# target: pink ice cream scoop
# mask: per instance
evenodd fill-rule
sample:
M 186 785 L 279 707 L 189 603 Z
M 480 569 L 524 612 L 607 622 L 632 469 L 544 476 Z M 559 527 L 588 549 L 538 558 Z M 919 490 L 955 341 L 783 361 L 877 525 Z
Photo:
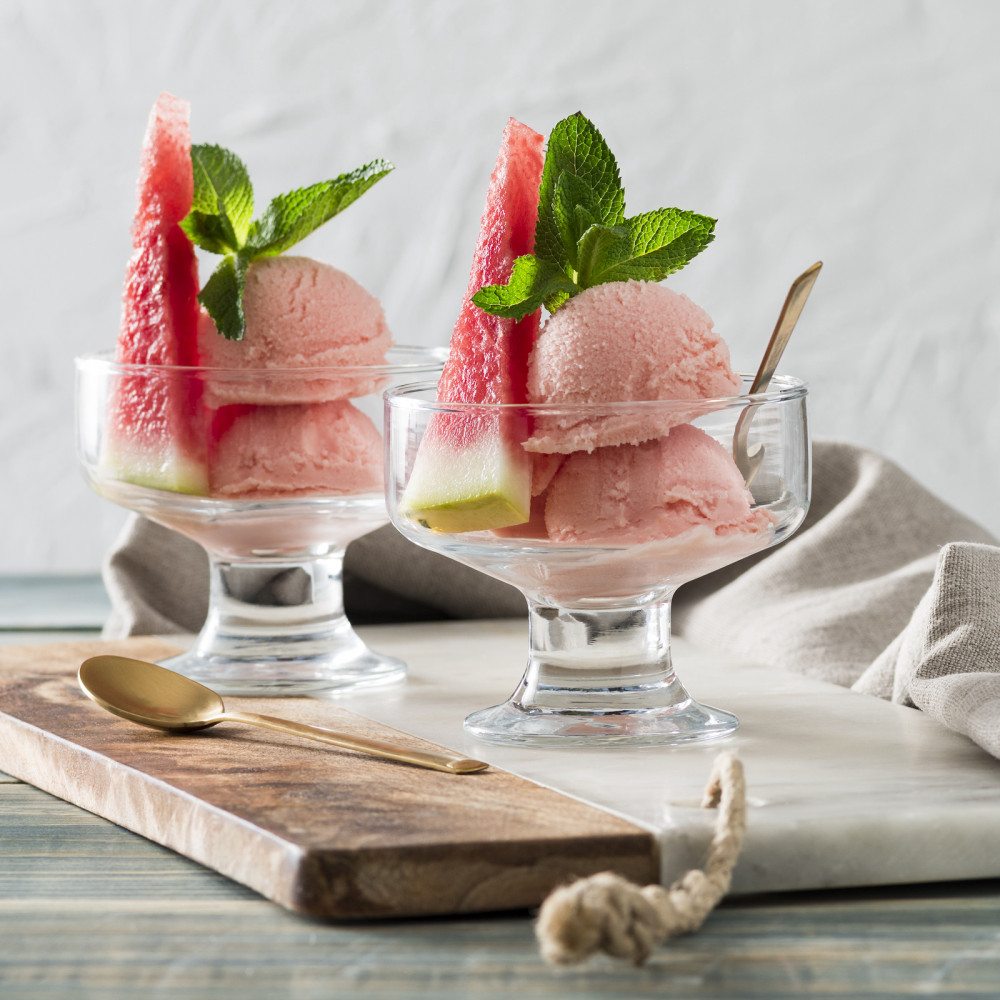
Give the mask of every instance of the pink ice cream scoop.
M 209 486 L 212 497 L 257 498 L 320 494 L 350 494 L 383 490 L 382 439 L 376 425 L 350 402 L 343 400 L 320 403 L 264 406 L 238 404 L 221 408 L 215 415 L 209 457 Z
M 256 260 L 247 271 L 243 301 L 247 327 L 242 341 L 230 341 L 218 334 L 208 314 L 203 312 L 198 338 L 201 363 L 204 367 L 249 371 L 377 365 L 383 363 L 392 339 L 380 302 L 349 275 L 325 263 L 304 257 L 280 256 Z M 370 375 L 345 375 L 335 378 L 326 377 L 284 379 L 274 374 L 257 377 L 234 376 L 231 381 L 214 380 L 211 387 L 214 403 L 231 402 L 284 403 L 359 397 L 377 388 Z
M 634 445 L 609 446 L 569 455 L 556 472 L 547 491 L 544 516 L 548 536 L 556 542 L 622 544 L 633 544 L 678 536 L 697 527 L 707 528 L 717 536 L 753 533 L 769 530 L 774 518 L 767 510 L 751 511 L 751 497 L 728 451 L 713 438 L 690 424 L 675 425 L 666 436 Z
M 731 396 L 739 392 L 742 382 L 731 370 L 728 346 L 715 332 L 709 314 L 685 296 L 654 282 L 626 281 L 593 286 L 572 298 L 546 321 L 529 360 L 528 399 L 536 403 L 589 403 L 662 400 L 690 400 Z M 638 406 L 634 412 L 594 416 L 584 420 L 577 416 L 553 414 L 540 417 L 524 448 L 534 452 L 565 453 L 627 443 L 634 444 L 666 433 L 672 426 L 689 421 L 701 408 L 679 407 L 674 411 Z

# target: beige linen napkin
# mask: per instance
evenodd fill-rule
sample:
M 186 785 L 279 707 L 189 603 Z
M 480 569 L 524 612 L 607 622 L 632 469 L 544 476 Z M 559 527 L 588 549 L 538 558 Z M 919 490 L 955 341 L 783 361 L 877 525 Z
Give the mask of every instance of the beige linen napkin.
M 675 632 L 701 646 L 919 707 L 1000 757 L 1000 543 L 988 532 L 933 496 L 893 463 L 872 452 L 842 443 L 816 442 L 813 458 L 813 501 L 805 524 L 784 544 L 681 587 L 675 602 Z M 345 560 L 345 604 L 354 623 L 451 618 L 507 617 L 525 613 L 524 599 L 513 588 L 407 542 L 389 526 L 353 542 Z M 141 518 L 132 519 L 105 565 L 105 579 L 114 608 L 105 636 L 198 630 L 204 618 L 207 599 L 207 560 L 198 546 Z

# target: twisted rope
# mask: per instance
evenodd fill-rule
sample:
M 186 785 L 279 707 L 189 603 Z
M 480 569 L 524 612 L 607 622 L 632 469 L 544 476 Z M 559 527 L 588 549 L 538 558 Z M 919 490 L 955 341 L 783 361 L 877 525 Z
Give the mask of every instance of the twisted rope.
M 543 903 L 534 928 L 543 958 L 553 965 L 577 964 L 598 951 L 639 965 L 647 959 L 656 943 L 697 930 L 729 889 L 732 873 L 741 848 L 746 826 L 746 801 L 744 775 L 740 761 L 732 753 L 723 753 L 715 759 L 701 808 L 718 808 L 718 815 L 704 870 L 691 870 L 667 889 L 659 885 L 640 887 L 611 872 L 600 873 L 554 890 Z

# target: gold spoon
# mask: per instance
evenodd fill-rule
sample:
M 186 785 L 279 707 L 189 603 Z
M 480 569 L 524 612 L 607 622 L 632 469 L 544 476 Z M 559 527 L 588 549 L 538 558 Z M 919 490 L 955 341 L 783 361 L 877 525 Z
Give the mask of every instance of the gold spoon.
M 470 773 L 486 769 L 489 764 L 451 754 L 428 751 L 340 733 L 323 728 L 268 716 L 239 712 L 227 712 L 221 697 L 214 691 L 189 678 L 154 663 L 116 655 L 100 655 L 85 660 L 79 668 L 78 679 L 83 691 L 100 706 L 112 713 L 133 722 L 159 729 L 195 731 L 227 721 L 253 725 L 389 759 L 456 774 Z
M 766 348 L 762 361 L 749 391 L 750 395 L 765 391 L 768 386 L 802 311 L 823 263 L 817 262 L 796 278 L 790 287 L 774 330 Z M 764 446 L 758 442 L 751 449 L 747 443 L 749 427 L 758 404 L 751 404 L 742 411 L 734 431 L 733 456 L 748 488 L 758 472 L 764 457 Z

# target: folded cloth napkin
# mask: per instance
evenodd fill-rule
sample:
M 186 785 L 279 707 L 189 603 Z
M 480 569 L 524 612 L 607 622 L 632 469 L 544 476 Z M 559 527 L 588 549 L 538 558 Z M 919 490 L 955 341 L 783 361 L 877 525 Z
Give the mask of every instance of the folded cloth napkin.
M 813 500 L 805 523 L 788 542 L 680 587 L 674 605 L 674 631 L 700 646 L 820 679 L 920 708 L 1000 757 L 1000 543 L 987 531 L 935 497 L 889 460 L 868 450 L 837 442 L 816 442 L 813 453 Z M 408 542 L 389 526 L 351 543 L 345 561 L 344 587 L 347 615 L 357 624 L 435 619 L 508 617 L 525 614 L 525 601 L 515 589 Z M 208 588 L 207 560 L 199 546 L 142 518 L 133 517 L 106 562 L 104 574 L 113 609 L 104 636 L 198 631 L 205 618 Z

